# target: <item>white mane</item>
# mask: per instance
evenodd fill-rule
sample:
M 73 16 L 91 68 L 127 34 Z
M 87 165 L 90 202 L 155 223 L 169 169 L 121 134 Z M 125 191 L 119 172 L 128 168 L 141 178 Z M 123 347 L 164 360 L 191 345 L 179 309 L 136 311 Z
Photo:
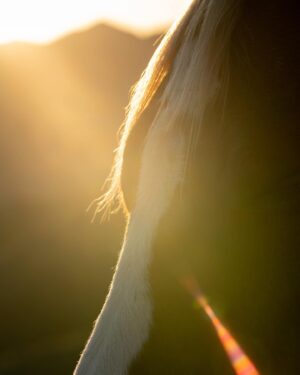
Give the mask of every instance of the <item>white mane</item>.
M 166 79 L 166 85 L 161 97 L 161 105 L 148 133 L 143 153 L 135 207 L 128 217 L 128 223 L 123 245 L 108 296 L 88 342 L 75 371 L 73 375 L 117 375 L 126 374 L 130 364 L 142 347 L 148 336 L 151 319 L 151 304 L 148 291 L 147 271 L 151 256 L 151 244 L 161 218 L 166 211 L 173 195 L 184 176 L 185 164 L 198 138 L 204 113 L 208 105 L 215 96 L 225 71 L 226 55 L 235 19 L 237 0 L 195 0 L 164 37 L 135 89 L 129 108 L 112 175 L 110 190 L 99 200 L 97 212 L 109 208 L 116 202 L 120 205 L 120 179 L 122 171 L 123 155 L 128 136 L 138 117 L 150 102 L 161 83 Z

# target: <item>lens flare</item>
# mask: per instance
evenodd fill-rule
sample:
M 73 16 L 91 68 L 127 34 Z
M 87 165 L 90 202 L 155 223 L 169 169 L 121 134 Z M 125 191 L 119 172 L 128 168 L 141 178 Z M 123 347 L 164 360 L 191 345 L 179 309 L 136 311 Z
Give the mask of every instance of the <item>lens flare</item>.
M 214 327 L 222 345 L 225 350 L 233 368 L 236 374 L 237 375 L 260 375 L 258 371 L 252 362 L 229 332 L 219 320 L 203 295 L 198 285 L 197 281 L 194 278 L 190 277 L 183 280 L 183 283 L 185 287 L 194 298 L 196 302 L 205 312 L 211 321 Z

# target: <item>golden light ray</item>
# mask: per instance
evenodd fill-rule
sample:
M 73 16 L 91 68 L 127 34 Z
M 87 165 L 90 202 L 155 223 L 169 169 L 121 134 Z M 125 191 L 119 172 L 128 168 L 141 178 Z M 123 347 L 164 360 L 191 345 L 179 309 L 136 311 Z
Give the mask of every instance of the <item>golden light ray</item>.
M 215 330 L 224 349 L 232 366 L 236 375 L 260 375 L 258 371 L 253 363 L 230 333 L 220 321 L 202 293 L 200 289 L 196 280 L 192 277 L 189 277 L 185 279 L 184 278 L 183 283 L 185 287 L 194 298 L 198 306 L 199 306 L 203 309 L 213 325 Z

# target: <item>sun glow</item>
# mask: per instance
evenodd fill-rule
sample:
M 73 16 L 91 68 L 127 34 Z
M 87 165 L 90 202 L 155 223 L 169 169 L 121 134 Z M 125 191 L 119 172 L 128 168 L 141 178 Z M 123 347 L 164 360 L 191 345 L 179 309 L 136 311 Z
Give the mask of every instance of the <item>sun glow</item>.
M 171 22 L 181 8 L 186 5 L 187 0 L 101 0 L 46 0 L 42 1 L 38 0 L 11 0 L 0 3 L 0 43 L 6 43 L 15 41 L 40 42 L 48 42 L 74 29 L 85 27 L 93 23 L 103 20 L 119 24 L 128 28 L 139 34 L 147 34 Z

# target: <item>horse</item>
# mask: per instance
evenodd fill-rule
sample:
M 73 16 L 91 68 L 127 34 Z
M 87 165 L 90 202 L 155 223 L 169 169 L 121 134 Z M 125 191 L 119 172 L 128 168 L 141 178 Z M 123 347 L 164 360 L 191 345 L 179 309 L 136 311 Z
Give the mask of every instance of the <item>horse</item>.
M 196 275 L 204 291 L 220 310 L 219 314 L 238 338 L 262 374 L 300 374 L 298 355 L 299 330 L 297 302 L 300 295 L 298 286 L 300 199 L 300 159 L 299 108 L 297 100 L 299 89 L 299 55 L 298 51 L 299 21 L 296 2 L 289 0 L 194 0 L 167 31 L 133 91 L 122 130 L 122 134 L 111 176 L 109 189 L 98 201 L 96 212 L 109 212 L 123 207 L 127 222 L 123 244 L 107 298 L 73 375 L 103 375 L 140 374 L 232 374 L 232 370 L 208 322 L 193 309 L 180 281 L 187 275 Z

